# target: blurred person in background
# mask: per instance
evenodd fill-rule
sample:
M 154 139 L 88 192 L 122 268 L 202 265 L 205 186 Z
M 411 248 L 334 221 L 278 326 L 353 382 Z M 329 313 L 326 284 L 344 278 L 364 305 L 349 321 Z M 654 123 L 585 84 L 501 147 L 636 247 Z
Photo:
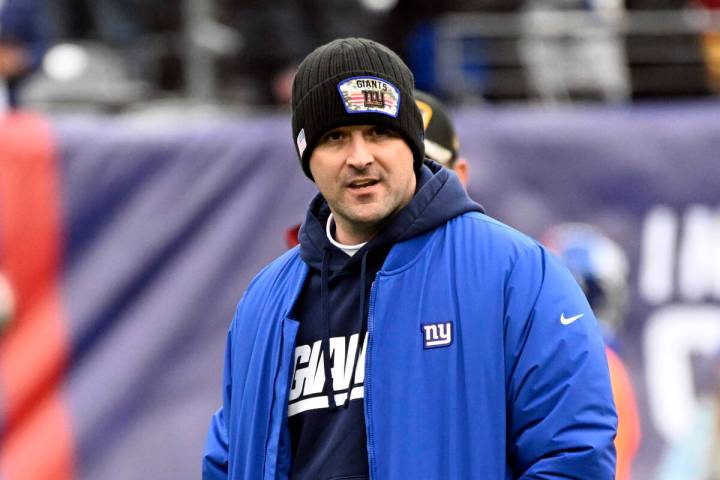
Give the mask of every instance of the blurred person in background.
M 717 6 L 717 0 L 625 0 L 627 10 L 630 14 L 659 12 L 676 16 L 678 25 L 686 24 L 686 31 L 673 27 L 674 22 L 667 26 L 659 25 L 653 26 L 653 21 L 639 23 L 640 27 L 647 25 L 647 31 L 640 30 L 634 35 L 631 29 L 625 40 L 627 55 L 630 61 L 630 69 L 633 99 L 704 96 L 709 93 L 707 55 L 710 51 L 704 49 L 704 42 L 711 37 L 706 37 L 704 33 L 695 29 L 685 20 L 688 8 L 696 8 L 701 4 L 711 9 L 714 2 Z
M 44 3 L 39 0 L 0 0 L 0 113 L 18 107 L 18 90 L 23 80 L 31 73 L 40 66 L 48 41 Z
M 104 61 L 120 62 L 123 68 L 119 73 L 106 67 L 102 74 L 113 76 L 112 80 L 123 80 L 126 74 L 132 80 L 142 80 L 150 82 L 161 91 L 178 91 L 182 89 L 184 80 L 182 63 L 188 46 L 183 36 L 183 2 L 164 2 L 157 0 L 54 0 L 50 5 L 55 23 L 55 36 L 64 41 L 80 43 L 91 56 L 91 60 L 100 57 Z
M 716 28 L 702 33 L 702 45 L 707 74 L 707 78 L 710 89 L 716 94 L 720 94 L 720 31 Z M 716 15 L 720 15 L 720 0 L 697 0 L 691 4 L 697 7 L 706 9 L 707 11 Z
M 571 274 L 535 241 L 484 215 L 481 207 L 470 199 L 456 175 L 434 162 L 425 161 L 422 118 L 414 99 L 412 73 L 393 51 L 366 39 L 346 38 L 319 47 L 303 60 L 293 82 L 293 136 L 304 174 L 319 187 L 301 232 L 300 244 L 266 267 L 252 282 L 239 303 L 228 334 L 222 406 L 211 419 L 203 462 L 204 479 L 317 478 L 478 478 L 499 479 L 540 477 L 614 479 L 616 417 L 602 340 L 590 307 Z
M 520 52 L 527 71 L 527 81 L 535 95 L 541 100 L 552 103 L 588 99 L 599 99 L 609 102 L 625 102 L 631 98 L 630 77 L 623 38 L 616 33 L 615 24 L 623 17 L 625 10 L 624 0 L 534 0 L 526 3 L 523 17 L 524 35 L 520 42 Z M 562 28 L 573 23 L 561 17 L 563 13 L 568 14 L 579 13 L 583 14 L 582 28 L 568 29 Z
M 447 59 L 439 59 L 439 44 L 447 42 L 447 33 L 443 33 L 443 23 L 449 15 L 459 15 L 481 13 L 508 13 L 518 9 L 525 0 L 449 0 L 441 2 L 430 0 L 398 0 L 386 22 L 388 35 L 399 52 L 403 52 L 415 76 L 417 89 L 451 98 L 463 97 L 463 93 L 443 85 L 442 78 L 446 73 L 443 69 Z M 463 59 L 462 73 L 469 81 L 478 86 L 478 93 L 482 90 L 487 78 L 487 59 L 484 52 L 488 49 L 486 39 L 478 37 L 471 38 L 467 35 L 457 47 L 456 54 Z M 399 23 L 407 26 L 403 29 L 394 28 Z
M 414 95 L 416 103 L 420 111 L 423 120 L 425 157 L 438 163 L 455 172 L 463 186 L 467 188 L 469 173 L 468 161 L 459 154 L 460 144 L 456 131 L 448 110 L 436 97 L 416 89 Z M 299 244 L 299 233 L 301 225 L 297 224 L 286 231 L 286 243 L 289 249 Z
M 699 399 L 694 420 L 691 427 L 686 434 L 680 436 L 668 446 L 661 459 L 656 476 L 657 480 L 720 480 L 720 351 L 713 356 L 699 361 L 701 365 L 699 377 L 697 381 Z
M 618 431 L 615 443 L 617 454 L 616 480 L 631 480 L 632 464 L 640 444 L 640 428 L 638 408 L 634 389 L 628 372 L 620 356 L 622 349 L 617 339 L 616 332 L 622 325 L 625 319 L 628 296 L 628 261 L 622 248 L 597 228 L 587 224 L 577 223 L 565 223 L 554 226 L 543 235 L 543 243 L 560 258 L 569 269 L 582 288 L 600 324 L 606 344 L 606 348 L 614 398 L 618 414 Z
M 656 480 L 720 480 L 720 349 L 711 354 L 695 356 L 693 364 L 693 380 L 697 402 L 693 420 L 686 431 L 669 443 L 659 462 Z
M 120 46 L 136 40 L 138 36 L 148 33 L 145 25 L 147 6 L 155 4 L 155 0 L 52 0 L 53 11 L 58 23 L 57 27 L 59 37 L 76 39 L 95 40 L 115 46 Z
M 242 37 L 242 47 L 239 54 L 223 67 L 225 72 L 239 72 L 250 91 L 249 103 L 269 105 L 283 105 L 289 103 L 293 76 L 298 64 L 315 46 L 342 36 L 362 36 L 387 44 L 390 36 L 398 34 L 402 37 L 405 30 L 405 22 L 398 21 L 388 30 L 386 20 L 397 0 L 338 0 L 331 2 L 316 0 L 306 0 L 299 2 L 287 0 L 217 0 L 219 17 L 223 23 L 236 29 Z
M 425 92 L 415 90 L 415 100 L 421 114 L 425 133 L 424 142 L 426 157 L 453 171 L 458 177 L 463 186 L 467 188 L 469 173 L 469 166 L 467 160 L 460 155 L 460 143 L 454 125 L 447 107 L 435 97 Z

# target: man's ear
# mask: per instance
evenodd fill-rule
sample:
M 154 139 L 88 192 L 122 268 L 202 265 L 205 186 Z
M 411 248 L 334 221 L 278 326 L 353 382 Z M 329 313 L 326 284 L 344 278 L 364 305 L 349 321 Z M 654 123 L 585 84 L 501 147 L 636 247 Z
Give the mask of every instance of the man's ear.
M 467 189 L 468 182 L 469 176 L 469 166 L 467 162 L 463 157 L 458 158 L 453 166 L 453 169 L 459 178 L 463 186 Z

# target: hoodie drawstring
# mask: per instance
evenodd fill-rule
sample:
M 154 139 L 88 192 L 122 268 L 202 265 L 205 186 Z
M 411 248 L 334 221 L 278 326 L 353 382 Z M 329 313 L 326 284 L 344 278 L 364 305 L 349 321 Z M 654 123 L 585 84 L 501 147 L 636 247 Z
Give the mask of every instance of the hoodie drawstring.
M 366 309 L 366 277 L 367 257 L 370 250 L 366 250 L 361 258 L 360 279 L 360 306 L 359 311 L 361 328 L 358 334 L 358 341 L 355 359 L 350 380 L 348 392 L 343 407 L 348 408 L 354 386 L 357 367 L 360 359 L 360 353 L 364 344 L 363 335 L 367 335 L 367 315 L 365 311 Z
M 323 258 L 321 274 L 321 313 L 322 321 L 325 327 L 325 333 L 322 343 L 325 377 L 326 379 L 324 387 L 324 392 L 328 397 L 330 409 L 334 412 L 337 408 L 333 386 L 334 382 L 330 365 L 330 332 L 328 283 L 330 258 L 332 254 L 330 248 L 325 248 Z
M 327 395 L 330 409 L 334 412 L 338 407 L 335 400 L 334 383 L 330 359 L 330 335 L 329 294 L 329 268 L 332 252 L 330 248 L 324 249 L 321 273 L 321 319 L 325 328 L 324 336 L 322 340 L 323 364 L 326 380 L 323 393 Z M 361 257 L 360 276 L 360 305 L 359 312 L 361 329 L 358 334 L 358 342 L 347 394 L 343 404 L 343 408 L 348 408 L 354 386 L 358 364 L 360 359 L 360 353 L 364 343 L 362 334 L 367 335 L 366 293 L 367 259 L 369 251 L 365 251 Z

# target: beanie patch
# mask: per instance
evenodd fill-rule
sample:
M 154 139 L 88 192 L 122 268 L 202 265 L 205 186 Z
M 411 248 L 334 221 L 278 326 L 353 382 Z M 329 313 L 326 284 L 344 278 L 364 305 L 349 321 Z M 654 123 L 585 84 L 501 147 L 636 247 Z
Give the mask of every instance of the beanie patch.
M 389 82 L 380 78 L 371 76 L 363 76 L 359 77 L 353 77 L 342 80 L 337 87 L 343 102 L 346 112 L 350 114 L 363 113 L 378 113 L 397 118 L 400 104 L 400 91 L 396 86 Z

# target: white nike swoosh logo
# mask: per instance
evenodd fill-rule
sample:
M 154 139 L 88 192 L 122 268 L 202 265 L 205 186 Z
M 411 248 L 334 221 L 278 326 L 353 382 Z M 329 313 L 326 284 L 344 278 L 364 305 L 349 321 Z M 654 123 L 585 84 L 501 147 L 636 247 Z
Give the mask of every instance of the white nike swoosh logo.
M 584 314 L 581 314 L 567 318 L 564 315 L 564 311 L 561 315 L 560 320 L 561 324 L 566 325 L 568 325 L 574 322 L 580 318 L 584 316 Z

